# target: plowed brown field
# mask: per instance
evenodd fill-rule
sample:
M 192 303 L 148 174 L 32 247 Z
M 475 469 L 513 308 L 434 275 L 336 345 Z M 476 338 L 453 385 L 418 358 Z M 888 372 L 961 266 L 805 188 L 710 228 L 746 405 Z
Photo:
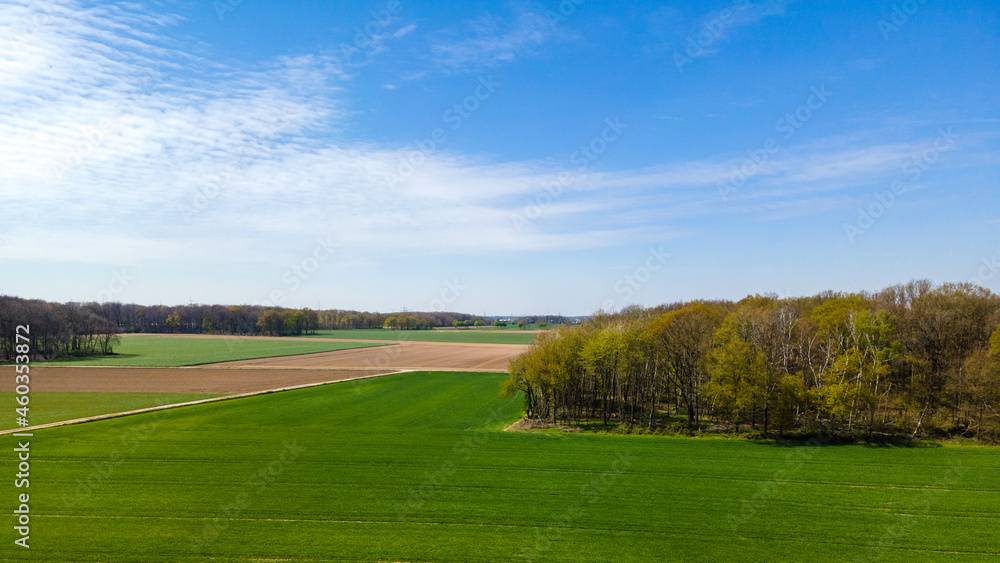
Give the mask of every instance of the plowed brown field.
M 450 371 L 506 371 L 509 360 L 529 349 L 527 345 L 422 342 L 401 342 L 396 345 L 302 355 L 239 361 L 211 364 L 213 368 L 225 367 L 339 369 L 347 368 L 383 370 L 397 370 L 404 369 Z
M 407 370 L 466 371 L 505 371 L 509 360 L 527 349 L 525 345 L 448 343 L 429 342 L 403 342 L 387 346 L 312 354 L 220 363 L 205 366 L 173 368 L 95 367 L 46 367 L 35 364 L 31 370 L 31 390 L 36 391 L 106 392 L 236 393 L 256 392 L 298 385 L 334 381 Z M 14 366 L 0 367 L 0 391 L 14 391 Z
M 36 364 L 31 367 L 31 390 L 36 391 L 105 392 L 246 393 L 300 385 L 335 381 L 408 370 L 461 371 L 506 371 L 509 360 L 528 349 L 527 345 L 426 342 L 407 342 L 393 343 L 377 341 L 391 345 L 378 347 L 220 363 L 193 367 L 167 368 L 54 366 L 47 367 Z M 0 391 L 14 392 L 14 366 L 1 366 L 0 371 Z M 199 336 L 203 338 L 222 338 L 211 336 Z

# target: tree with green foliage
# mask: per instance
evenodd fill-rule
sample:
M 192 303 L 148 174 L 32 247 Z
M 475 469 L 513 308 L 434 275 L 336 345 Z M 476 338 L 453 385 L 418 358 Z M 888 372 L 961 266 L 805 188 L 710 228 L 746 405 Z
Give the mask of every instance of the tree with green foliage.
M 303 328 L 305 333 L 314 333 L 319 327 L 319 316 L 317 312 L 308 308 L 304 308 L 302 312 L 304 319 L 304 324 Z
M 571 415 L 568 406 L 572 404 L 570 382 L 578 378 L 581 370 L 578 351 L 579 340 L 573 334 L 552 332 L 543 334 L 532 345 L 528 351 L 511 361 L 509 369 L 511 377 L 504 385 L 504 393 L 510 395 L 518 391 L 525 392 L 526 411 L 529 416 L 556 421 L 559 407 L 562 404 L 564 417 Z
M 614 399 L 612 395 L 615 390 L 620 370 L 623 366 L 625 349 L 622 326 L 613 324 L 597 330 L 595 334 L 585 342 L 580 352 L 581 361 L 594 386 L 596 392 L 600 399 L 601 418 L 605 426 L 608 426 L 609 416 L 614 408 Z
M 739 327 L 727 322 L 719 331 L 716 337 L 719 344 L 710 352 L 709 359 L 711 377 L 706 392 L 713 405 L 715 412 L 727 419 L 738 422 L 748 422 L 755 426 L 757 419 L 757 412 L 762 408 L 764 387 L 762 380 L 767 371 L 763 354 L 754 348 L 739 331 Z
M 968 398 L 970 418 L 975 421 L 975 434 L 977 438 L 981 436 L 991 436 L 996 441 L 1000 430 L 1000 327 L 996 328 L 990 339 L 988 347 L 981 348 L 968 357 L 964 363 L 960 378 L 953 387 L 953 392 L 963 392 Z
M 281 336 L 284 328 L 285 316 L 277 310 L 269 309 L 262 314 L 258 320 L 257 325 L 260 330 L 261 334 L 268 336 Z
M 869 437 L 886 434 L 995 436 L 1000 420 L 1000 361 L 1000 297 L 984 289 L 962 284 L 933 285 L 920 280 L 872 294 L 822 293 L 814 296 L 780 299 L 772 295 L 752 295 L 736 303 L 675 303 L 647 309 L 632 306 L 612 315 L 600 311 L 579 325 L 553 331 L 512 366 L 510 390 L 530 392 L 531 413 L 551 420 L 585 418 L 631 429 L 638 422 L 651 429 L 673 416 L 684 415 L 688 429 L 700 428 L 703 413 L 739 427 L 761 427 L 766 435 L 775 427 L 780 436 L 791 430 L 836 432 Z
M 652 384 L 655 391 L 657 375 L 668 378 L 678 390 L 685 405 L 688 428 L 697 427 L 701 403 L 701 392 L 705 382 L 709 379 L 708 353 L 713 346 L 715 334 L 725 315 L 723 309 L 700 303 L 660 315 L 650 322 L 647 329 L 655 365 Z M 651 395 L 651 413 L 655 415 L 657 392 Z
M 181 328 L 181 318 L 179 314 L 175 311 L 166 318 L 166 325 L 170 328 L 171 332 L 179 332 Z

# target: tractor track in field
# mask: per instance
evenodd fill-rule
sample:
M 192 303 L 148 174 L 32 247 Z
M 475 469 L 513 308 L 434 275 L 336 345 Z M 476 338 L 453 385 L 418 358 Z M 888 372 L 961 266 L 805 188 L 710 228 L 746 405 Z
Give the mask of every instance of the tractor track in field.
M 48 428 L 78 424 L 166 410 L 189 406 L 211 403 L 306 388 L 307 388 L 349 381 L 365 379 L 401 373 L 405 371 L 395 371 L 391 372 L 368 374 L 351 377 L 347 377 L 326 381 L 314 382 L 234 394 L 224 396 L 170 404 L 92 416 L 0 431 L 0 435 L 19 433 L 29 433 L 33 431 Z M 183 368 L 158 368 L 162 369 L 185 369 Z M 86 369 L 84 368 L 69 368 L 73 369 Z M 359 373 L 357 371 L 347 373 Z
M 129 392 L 152 393 L 217 393 L 230 394 L 260 392 L 299 385 L 332 382 L 368 375 L 378 375 L 400 370 L 390 369 L 223 369 L 204 367 L 155 367 L 61 366 L 36 365 L 32 369 L 31 392 Z M 0 367 L 0 391 L 14 392 L 15 382 L 13 366 Z

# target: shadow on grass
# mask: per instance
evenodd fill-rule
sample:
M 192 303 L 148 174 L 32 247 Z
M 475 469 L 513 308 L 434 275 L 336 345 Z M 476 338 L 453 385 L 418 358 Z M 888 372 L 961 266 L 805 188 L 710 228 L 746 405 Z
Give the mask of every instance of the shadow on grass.
M 32 363 L 41 366 L 49 365 L 70 364 L 82 362 L 88 362 L 110 360 L 118 360 L 127 361 L 128 359 L 140 357 L 140 354 L 124 354 L 114 353 L 109 355 L 91 356 L 84 356 L 61 358 L 57 358 L 49 360 L 37 360 Z
M 944 447 L 940 441 L 918 439 L 904 435 L 881 435 L 867 436 L 833 435 L 817 433 L 810 433 L 778 438 L 756 437 L 747 439 L 755 443 L 776 447 L 798 447 L 810 445 L 835 446 L 863 446 L 873 448 L 909 448 L 930 449 Z
M 825 431 L 810 431 L 786 432 L 783 436 L 776 433 L 764 434 L 761 430 L 729 428 L 721 429 L 717 425 L 704 424 L 698 429 L 688 429 L 683 418 L 670 416 L 652 429 L 639 425 L 628 425 L 611 420 L 607 426 L 600 420 L 574 420 L 570 422 L 561 420 L 554 424 L 550 421 L 524 420 L 517 430 L 553 434 L 569 433 L 614 436 L 640 436 L 674 438 L 739 440 L 767 446 L 793 448 L 807 446 L 863 446 L 873 448 L 940 448 L 944 446 L 942 442 L 926 439 L 918 439 L 905 434 L 838 434 Z

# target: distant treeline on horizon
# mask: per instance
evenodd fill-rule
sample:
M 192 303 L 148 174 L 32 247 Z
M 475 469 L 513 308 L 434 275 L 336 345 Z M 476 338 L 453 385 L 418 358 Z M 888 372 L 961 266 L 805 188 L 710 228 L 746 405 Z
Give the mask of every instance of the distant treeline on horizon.
M 0 295 L 0 359 L 11 362 L 15 354 L 15 330 L 18 325 L 31 325 L 31 353 L 34 358 L 50 359 L 60 357 L 104 355 L 112 353 L 120 333 L 163 333 L 262 336 L 295 336 L 312 333 L 318 330 L 353 329 L 380 329 L 423 330 L 441 327 L 460 327 L 545 323 L 560 324 L 569 320 L 560 316 L 529 316 L 503 320 L 455 312 L 406 312 L 384 313 L 334 309 L 330 310 L 294 309 L 253 305 L 204 305 L 148 306 L 116 302 L 62 303 Z

